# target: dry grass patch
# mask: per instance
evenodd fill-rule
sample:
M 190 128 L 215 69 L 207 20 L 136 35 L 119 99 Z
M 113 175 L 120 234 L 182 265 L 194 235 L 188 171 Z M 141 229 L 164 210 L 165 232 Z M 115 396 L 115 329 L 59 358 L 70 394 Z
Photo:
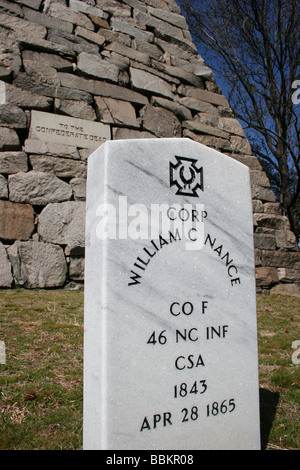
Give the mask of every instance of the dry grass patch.
M 0 449 L 18 449 L 25 450 L 44 449 L 54 450 L 63 449 L 70 450 L 82 448 L 83 346 L 83 293 L 60 290 L 46 290 L 32 291 L 16 289 L 0 291 L 0 340 L 6 343 L 6 364 L 0 364 Z M 257 296 L 260 389 L 262 444 L 265 449 L 300 449 L 299 401 L 299 385 L 300 381 L 299 366 L 292 362 L 292 343 L 296 340 L 300 340 L 300 300 L 292 297 L 276 296 Z
M 261 415 L 263 446 L 268 449 L 300 449 L 300 425 L 299 414 L 300 392 L 300 373 L 299 364 L 295 364 L 291 359 L 294 352 L 292 345 L 295 340 L 300 340 L 300 302 L 299 298 L 277 295 L 273 296 L 258 296 L 257 301 L 258 331 L 259 361 L 259 368 L 261 392 Z
M 80 449 L 82 445 L 82 378 L 83 356 L 83 293 L 58 290 L 29 291 L 17 289 L 0 292 L 1 331 L 0 338 L 6 344 L 6 364 L 0 366 L 0 449 Z

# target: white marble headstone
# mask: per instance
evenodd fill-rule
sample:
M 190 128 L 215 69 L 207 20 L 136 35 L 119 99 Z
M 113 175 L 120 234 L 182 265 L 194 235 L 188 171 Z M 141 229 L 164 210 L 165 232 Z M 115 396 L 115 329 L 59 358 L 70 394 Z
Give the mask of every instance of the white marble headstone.
M 105 142 L 88 160 L 85 276 L 84 397 L 84 448 L 116 450 L 221 449 L 260 449 L 258 368 L 255 282 L 251 193 L 248 168 L 227 156 L 187 139 L 153 139 Z

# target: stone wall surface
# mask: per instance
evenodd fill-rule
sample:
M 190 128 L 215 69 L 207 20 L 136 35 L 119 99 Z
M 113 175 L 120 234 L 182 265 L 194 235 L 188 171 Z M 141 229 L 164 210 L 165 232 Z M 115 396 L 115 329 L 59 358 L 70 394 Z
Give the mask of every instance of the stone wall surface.
M 0 287 L 19 285 L 28 288 L 44 288 L 55 287 L 78 288 L 84 281 L 84 221 L 87 160 L 92 151 L 108 139 L 186 137 L 218 150 L 250 167 L 253 202 L 253 217 L 256 260 L 257 292 L 300 295 L 300 254 L 286 217 L 282 214 L 259 162 L 251 153 L 250 145 L 215 79 L 214 74 L 199 55 L 193 42 L 186 22 L 175 0 L 0 0 Z

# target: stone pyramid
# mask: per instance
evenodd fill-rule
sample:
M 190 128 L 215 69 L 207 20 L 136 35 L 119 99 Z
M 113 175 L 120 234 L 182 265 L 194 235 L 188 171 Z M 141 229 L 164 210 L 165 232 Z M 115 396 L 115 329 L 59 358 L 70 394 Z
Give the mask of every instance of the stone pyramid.
M 300 295 L 300 255 L 287 219 L 282 213 L 269 186 L 269 182 L 257 158 L 252 155 L 250 145 L 215 79 L 213 71 L 207 67 L 192 41 L 188 26 L 175 0 L 0 0 L 0 245 L 0 287 L 19 285 L 27 288 L 46 287 L 80 287 L 84 280 L 84 234 L 85 190 L 87 159 L 93 149 L 107 139 L 185 137 L 214 148 L 250 167 L 253 202 L 253 218 L 258 292 Z

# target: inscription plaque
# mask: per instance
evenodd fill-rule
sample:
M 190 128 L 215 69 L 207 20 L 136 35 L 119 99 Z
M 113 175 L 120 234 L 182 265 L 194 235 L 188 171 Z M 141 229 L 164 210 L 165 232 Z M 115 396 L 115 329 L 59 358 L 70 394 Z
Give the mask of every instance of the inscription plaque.
M 248 168 L 227 156 L 187 139 L 153 139 L 107 142 L 92 154 L 88 162 L 86 231 L 85 288 L 84 389 L 84 449 L 183 449 L 260 449 L 255 278 L 251 194 Z
M 60 115 L 37 111 L 32 111 L 30 131 L 30 138 L 50 142 L 60 143 L 65 145 L 69 145 L 82 148 L 87 148 L 96 149 L 107 140 L 110 140 L 110 126 L 97 122 L 86 120 Z

